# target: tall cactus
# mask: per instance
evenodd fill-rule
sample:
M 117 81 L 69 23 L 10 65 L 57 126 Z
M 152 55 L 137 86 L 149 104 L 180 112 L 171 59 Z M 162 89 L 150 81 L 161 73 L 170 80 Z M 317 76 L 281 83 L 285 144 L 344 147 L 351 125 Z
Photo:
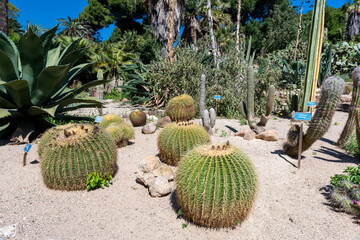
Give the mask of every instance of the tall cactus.
M 352 97 L 352 101 L 349 108 L 349 112 L 347 121 L 343 130 L 337 142 L 337 146 L 344 147 L 354 129 L 355 125 L 355 115 L 359 113 L 360 111 L 360 66 L 359 66 L 352 72 L 353 86 Z
M 179 164 L 176 177 L 177 187 L 176 193 L 178 203 L 185 217 L 198 225 L 212 228 L 227 227 L 232 227 L 246 218 L 252 206 L 256 194 L 257 178 L 253 165 L 247 156 L 235 147 L 230 146 L 229 141 L 227 144 L 199 146 L 186 154 L 182 159 Z
M 97 126 L 81 124 L 70 124 L 55 130 L 50 130 L 44 134 L 41 140 L 42 149 L 41 155 L 41 170 L 44 182 L 48 188 L 63 190 L 79 190 L 86 189 L 86 181 L 90 173 L 97 172 L 101 177 L 105 177 L 108 173 L 112 175 L 116 172 L 117 166 L 116 162 L 117 156 L 115 143 L 110 135 L 103 129 Z
M 200 84 L 200 97 L 199 108 L 201 117 L 200 122 L 199 124 L 205 128 L 211 136 L 213 133 L 212 129 L 215 125 L 216 121 L 216 111 L 212 108 L 209 110 L 211 111 L 205 110 L 206 89 L 206 75 L 204 74 L 202 74 Z
M 343 91 L 345 85 L 344 80 L 339 77 L 328 77 L 325 81 L 322 87 L 320 101 L 317 107 L 317 109 L 310 123 L 310 125 L 306 133 L 303 138 L 302 152 L 308 149 L 314 142 L 322 137 L 326 133 L 330 126 L 332 118 L 336 109 L 337 104 Z M 295 143 L 290 144 L 287 141 L 283 146 L 284 152 L 290 156 L 294 156 L 294 157 L 298 155 L 298 143 L 294 144 Z

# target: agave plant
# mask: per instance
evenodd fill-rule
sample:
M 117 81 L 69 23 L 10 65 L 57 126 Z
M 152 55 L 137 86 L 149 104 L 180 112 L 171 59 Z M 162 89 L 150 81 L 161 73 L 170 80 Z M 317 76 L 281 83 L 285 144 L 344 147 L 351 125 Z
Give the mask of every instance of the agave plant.
M 68 83 L 79 73 L 92 63 L 87 63 L 75 65 L 78 60 L 83 49 L 75 49 L 76 45 L 78 41 L 74 41 L 61 52 L 60 46 L 51 49 L 52 40 L 55 35 L 57 30 L 57 26 L 39 36 L 29 26 L 25 34 L 20 39 L 17 47 L 4 33 L 0 32 L 0 138 L 11 133 L 17 128 L 16 133 L 20 136 L 24 135 L 24 130 L 28 132 L 35 130 L 41 131 L 52 125 L 43 118 L 49 115 L 54 117 L 58 116 L 62 116 L 65 112 L 84 107 L 97 107 L 102 105 L 99 100 L 91 98 L 84 98 L 80 99 L 76 98 L 78 94 L 90 87 L 105 83 L 107 81 L 92 81 L 76 89 L 67 88 Z

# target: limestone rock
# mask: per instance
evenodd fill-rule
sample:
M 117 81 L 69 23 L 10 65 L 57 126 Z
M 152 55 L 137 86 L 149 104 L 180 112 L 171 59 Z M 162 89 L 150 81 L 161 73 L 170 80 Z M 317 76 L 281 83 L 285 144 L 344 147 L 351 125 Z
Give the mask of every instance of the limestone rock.
M 148 156 L 140 162 L 139 167 L 142 172 L 147 173 L 148 173 L 159 167 L 161 163 L 158 157 L 150 156 Z
M 278 132 L 275 130 L 269 130 L 265 131 L 261 133 L 256 136 L 257 139 L 261 139 L 267 141 L 278 141 Z
M 16 235 L 16 230 L 17 224 L 13 224 L 13 225 L 6 226 L 2 228 L 0 228 L 0 238 L 1 240 L 3 236 L 5 239 L 12 238 L 10 239 L 15 239 Z
M 146 185 L 144 186 L 149 186 L 150 182 L 155 178 L 154 174 L 152 172 L 148 173 L 145 173 L 141 172 L 140 174 L 139 172 L 136 178 L 136 181 L 140 183 Z
M 155 176 L 161 176 L 165 177 L 168 181 L 170 181 L 174 180 L 175 176 L 175 174 L 171 167 L 167 165 L 162 163 L 161 165 L 152 172 L 154 175 Z
M 244 137 L 248 131 L 252 131 L 250 130 L 244 130 L 240 131 L 239 130 L 236 134 L 235 132 L 235 136 L 237 136 Z
M 153 122 L 150 123 L 146 125 L 142 128 L 142 133 L 145 134 L 153 134 L 156 130 L 156 124 Z
M 165 116 L 165 117 L 159 120 L 158 123 L 159 127 L 164 128 L 164 127 L 172 122 L 169 116 Z
M 258 134 L 259 134 L 265 131 L 266 129 L 262 126 L 257 126 L 254 130 L 255 133 Z
M 247 140 L 252 140 L 256 138 L 256 133 L 251 130 L 250 130 L 246 132 L 244 136 L 244 139 Z
M 172 189 L 171 186 L 166 178 L 162 176 L 158 176 L 150 181 L 149 188 L 150 195 L 153 197 L 159 197 L 164 196 L 170 193 Z

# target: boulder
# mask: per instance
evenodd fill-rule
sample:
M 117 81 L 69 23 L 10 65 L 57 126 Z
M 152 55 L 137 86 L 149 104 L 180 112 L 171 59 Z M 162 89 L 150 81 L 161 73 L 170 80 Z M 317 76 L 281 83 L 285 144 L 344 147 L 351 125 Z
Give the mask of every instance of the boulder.
M 240 130 L 242 131 L 237 131 L 239 132 L 235 133 L 235 137 L 236 136 L 244 137 L 247 132 L 252 130 Z
M 256 133 L 251 130 L 249 130 L 249 132 L 248 130 L 244 136 L 244 139 L 247 140 L 252 140 L 256 138 Z
M 147 173 L 148 173 L 159 167 L 161 163 L 158 157 L 150 156 L 148 156 L 140 162 L 139 167 L 142 172 Z
M 158 122 L 158 126 L 162 128 L 164 128 L 164 127 L 172 122 L 169 116 L 165 116 L 165 117 L 159 120 Z
M 255 133 L 258 134 L 259 134 L 265 131 L 266 129 L 262 126 L 257 126 L 254 130 Z
M 170 181 L 174 180 L 175 176 L 175 174 L 171 167 L 163 163 L 159 166 L 159 167 L 154 170 L 153 171 L 154 176 L 161 176 L 165 177 L 168 181 Z
M 162 176 L 158 176 L 151 180 L 149 186 L 149 192 L 152 197 L 159 197 L 164 196 L 170 193 L 172 190 L 171 186 L 166 178 Z
M 275 130 L 267 130 L 261 133 L 256 136 L 257 139 L 261 139 L 267 141 L 278 141 L 278 132 Z
M 146 125 L 142 128 L 142 133 L 145 134 L 153 134 L 156 130 L 156 124 L 153 122 L 150 123 Z
M 155 177 L 153 173 L 152 172 L 148 173 L 145 173 L 141 172 L 137 174 L 136 181 L 148 187 L 150 183 Z

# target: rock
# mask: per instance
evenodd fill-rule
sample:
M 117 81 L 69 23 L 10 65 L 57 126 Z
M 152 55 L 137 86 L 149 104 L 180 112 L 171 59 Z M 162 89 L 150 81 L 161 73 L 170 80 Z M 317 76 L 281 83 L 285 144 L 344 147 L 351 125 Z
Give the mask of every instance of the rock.
M 159 120 L 158 122 L 158 126 L 162 128 L 164 128 L 164 127 L 172 122 L 169 116 L 165 116 L 165 117 Z
M 150 156 L 148 156 L 140 162 L 139 167 L 140 170 L 145 173 L 148 173 L 159 167 L 161 163 L 158 157 Z
M 156 124 L 153 122 L 150 123 L 146 125 L 142 128 L 142 133 L 145 134 L 153 134 L 156 130 Z
M 6 226 L 2 228 L 0 228 L 0 237 L 4 237 L 5 239 L 10 238 L 11 238 L 15 239 L 16 235 L 16 230 L 17 224 L 13 224 L 13 225 Z
M 248 131 L 252 131 L 250 130 L 244 130 L 240 131 L 239 130 L 236 134 L 235 132 L 235 136 L 237 136 L 244 137 Z
M 129 118 L 129 114 L 124 114 L 120 117 L 125 118 Z
M 149 188 L 150 195 L 153 197 L 159 197 L 164 196 L 170 193 L 172 189 L 171 186 L 166 178 L 162 176 L 157 176 L 159 177 L 156 177 L 150 181 Z
M 255 132 L 254 132 L 251 130 L 249 130 L 249 132 L 248 130 L 244 136 L 244 139 L 247 140 L 252 140 L 256 138 L 256 136 Z
M 151 121 L 156 125 L 157 124 L 159 120 L 156 116 L 152 115 L 148 115 L 150 116 L 147 116 L 147 119 Z
M 175 176 L 175 174 L 171 167 L 167 165 L 162 163 L 161 165 L 152 172 L 154 175 L 155 176 L 161 176 L 165 177 L 168 181 L 170 181 L 174 180 Z
M 340 102 L 345 103 L 351 103 L 352 99 L 352 96 L 350 95 L 342 95 L 340 98 Z
M 152 172 L 148 173 L 144 173 L 142 172 L 138 174 L 136 178 L 136 181 L 140 183 L 146 185 L 144 186 L 149 186 L 150 182 L 155 178 L 154 174 Z
M 255 133 L 258 134 L 259 134 L 265 131 L 266 129 L 262 126 L 257 126 L 254 130 Z
M 278 141 L 278 132 L 275 130 L 269 130 L 265 131 L 261 133 L 256 136 L 257 139 L 261 139 L 267 141 Z
M 130 101 L 126 98 L 123 98 L 121 101 L 121 103 L 125 103 Z

